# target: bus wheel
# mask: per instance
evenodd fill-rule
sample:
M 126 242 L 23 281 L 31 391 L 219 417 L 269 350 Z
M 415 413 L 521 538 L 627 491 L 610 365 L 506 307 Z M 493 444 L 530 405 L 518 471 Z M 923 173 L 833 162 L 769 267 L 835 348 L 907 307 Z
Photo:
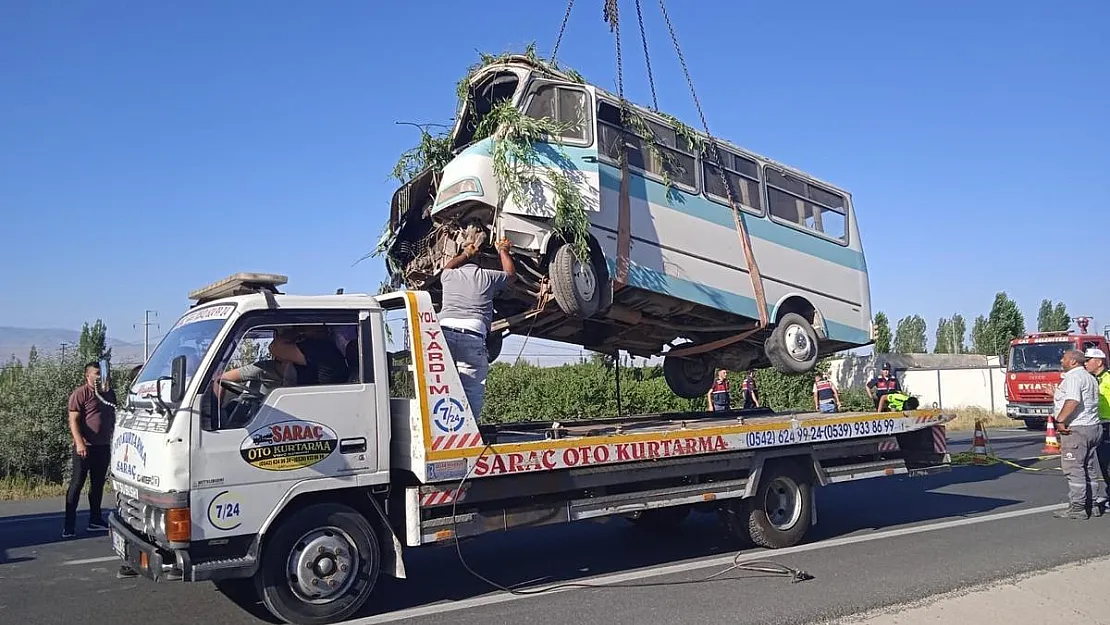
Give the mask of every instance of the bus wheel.
M 502 350 L 504 335 L 502 332 L 491 331 L 486 337 L 485 344 L 487 351 L 487 360 L 490 364 L 498 358 Z
M 365 517 L 347 506 L 329 503 L 310 505 L 287 517 L 266 541 L 257 578 L 258 590 L 264 604 L 272 614 L 283 621 L 296 625 L 324 625 L 346 619 L 362 607 L 371 594 L 380 570 L 380 547 L 374 528 Z
M 594 262 L 583 262 L 576 256 L 571 245 L 565 243 L 556 252 L 548 268 L 548 273 L 554 298 L 562 311 L 569 316 L 579 318 L 590 318 L 599 310 L 602 297 L 602 290 Z
M 664 378 L 672 392 L 681 397 L 689 399 L 697 398 L 706 396 L 713 384 L 713 369 L 706 358 L 693 357 L 687 358 L 665 356 L 663 364 Z
M 779 321 L 765 344 L 765 353 L 769 361 L 779 372 L 789 374 L 801 374 L 812 370 L 816 364 L 818 356 L 818 339 L 812 326 L 805 318 L 795 313 L 787 313 Z
M 808 474 L 793 461 L 780 461 L 765 465 L 758 488 L 746 509 L 749 537 L 757 545 L 769 548 L 781 548 L 793 546 L 801 542 L 811 525 L 812 513 L 811 480 Z

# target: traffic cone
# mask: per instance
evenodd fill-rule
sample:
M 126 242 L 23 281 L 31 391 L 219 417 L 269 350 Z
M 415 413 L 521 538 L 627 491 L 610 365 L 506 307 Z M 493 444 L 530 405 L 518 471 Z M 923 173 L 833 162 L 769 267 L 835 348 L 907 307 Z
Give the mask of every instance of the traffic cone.
M 1044 446 L 1042 450 L 1042 454 L 1053 454 L 1060 453 L 1060 445 L 1057 438 L 1054 418 L 1050 416 L 1047 421 L 1046 433 Z
M 976 420 L 975 425 L 973 444 L 973 453 L 972 464 L 977 465 L 983 465 L 988 464 L 987 453 L 987 447 L 986 436 L 982 424 L 980 420 Z

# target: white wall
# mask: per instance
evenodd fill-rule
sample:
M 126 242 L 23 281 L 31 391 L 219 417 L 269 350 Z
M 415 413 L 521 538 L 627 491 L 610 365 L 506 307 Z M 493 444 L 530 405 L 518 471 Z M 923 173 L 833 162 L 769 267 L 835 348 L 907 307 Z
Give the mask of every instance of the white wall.
M 840 388 L 860 388 L 874 375 L 881 362 L 889 362 L 905 390 L 919 398 L 923 407 L 937 406 L 943 408 L 977 407 L 1002 414 L 1005 410 L 1005 371 L 996 358 L 980 356 L 920 355 L 888 355 L 882 356 L 850 357 L 830 362 L 830 376 Z

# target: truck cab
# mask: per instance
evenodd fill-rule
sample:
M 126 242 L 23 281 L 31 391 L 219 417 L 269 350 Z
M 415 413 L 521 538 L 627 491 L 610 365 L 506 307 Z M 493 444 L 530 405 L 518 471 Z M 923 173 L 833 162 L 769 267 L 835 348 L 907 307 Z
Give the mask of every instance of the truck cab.
M 1106 336 L 1087 334 L 1084 323 L 1079 333 L 1067 331 L 1034 333 L 1011 341 L 1007 363 L 1005 388 L 1007 403 L 1007 415 L 1012 419 L 1023 421 L 1028 428 L 1036 430 L 1043 429 L 1053 412 L 1053 389 L 1060 383 L 1063 373 L 1061 362 L 1064 352 L 1070 349 L 1085 351 L 1091 348 L 1098 348 L 1109 354 Z

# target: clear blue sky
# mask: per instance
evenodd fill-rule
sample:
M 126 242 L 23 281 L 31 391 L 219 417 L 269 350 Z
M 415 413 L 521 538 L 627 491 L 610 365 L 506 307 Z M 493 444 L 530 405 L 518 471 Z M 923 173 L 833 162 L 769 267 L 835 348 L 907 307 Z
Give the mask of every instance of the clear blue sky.
M 375 2 L 212 1 L 176 3 L 7 0 L 0 10 L 0 325 L 73 328 L 100 316 L 115 337 L 135 341 L 144 308 L 159 310 L 164 330 L 185 307 L 187 291 L 239 270 L 285 272 L 296 292 L 373 291 L 384 273 L 378 258 L 352 266 L 376 242 L 395 184 L 386 178 L 398 154 L 415 142 L 415 131 L 396 121 L 447 122 L 453 111 L 455 83 L 480 50 L 498 52 L 535 42 L 548 55 L 565 6 L 561 0 Z M 1071 312 L 1094 315 L 1099 326 L 1110 323 L 1110 237 L 1110 2 L 1065 2 L 910 0 L 759 2 L 683 0 L 668 6 L 714 133 L 852 190 L 869 263 L 874 307 L 895 319 L 915 312 L 927 318 L 931 340 L 937 318 L 957 311 L 969 319 L 988 310 L 995 292 L 1004 289 L 1017 299 L 1032 327 L 1041 297 L 1066 301 Z M 601 20 L 602 0 L 578 0 L 559 58 L 594 82 L 613 90 L 616 66 L 611 35 Z M 694 125 L 697 117 L 654 0 L 644 2 L 661 107 Z M 624 0 L 626 92 L 640 103 L 650 102 L 631 2 Z

